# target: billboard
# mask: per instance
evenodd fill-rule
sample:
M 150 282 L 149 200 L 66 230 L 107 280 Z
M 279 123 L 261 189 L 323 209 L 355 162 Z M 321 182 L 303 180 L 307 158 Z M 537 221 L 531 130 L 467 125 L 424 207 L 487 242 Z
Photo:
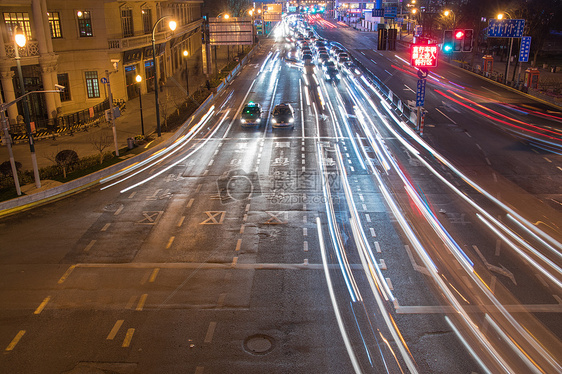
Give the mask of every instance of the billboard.
M 436 67 L 438 54 L 437 49 L 437 45 L 433 44 L 413 44 L 411 47 L 411 65 L 415 67 L 421 68 Z

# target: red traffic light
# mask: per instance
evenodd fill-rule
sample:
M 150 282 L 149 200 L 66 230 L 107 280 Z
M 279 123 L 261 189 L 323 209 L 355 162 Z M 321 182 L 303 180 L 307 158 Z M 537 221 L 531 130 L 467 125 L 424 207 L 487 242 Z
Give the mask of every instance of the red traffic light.
M 460 30 L 456 30 L 455 33 L 455 39 L 459 40 L 463 38 L 464 36 L 464 31 Z

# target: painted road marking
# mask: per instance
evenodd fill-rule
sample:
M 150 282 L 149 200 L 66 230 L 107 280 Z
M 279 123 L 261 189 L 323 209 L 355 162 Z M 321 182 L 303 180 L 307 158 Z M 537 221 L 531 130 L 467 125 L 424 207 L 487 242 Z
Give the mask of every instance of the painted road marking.
M 307 234 L 307 228 L 305 228 L 307 227 L 303 228 L 303 236 L 305 236 L 306 238 Z
M 125 320 L 117 320 L 107 337 L 106 340 L 113 340 L 121 327 L 124 321 Z
M 487 164 L 490 166 L 491 166 L 491 163 L 488 157 L 485 158 Z
M 10 343 L 5 350 L 8 351 L 12 351 L 18 343 L 23 336 L 25 334 L 26 330 L 20 330 L 13 339 Z
M 303 249 L 306 253 L 308 250 L 308 241 L 304 241 L 303 244 Z
M 217 306 L 220 308 L 222 308 L 223 307 L 226 296 L 226 293 L 221 293 L 217 302 Z
M 71 265 L 59 280 L 58 283 L 58 284 L 62 284 L 68 277 L 72 271 L 73 271 L 76 266 L 77 265 Z
M 359 197 L 361 201 L 364 201 L 364 198 L 362 194 L 359 194 Z
M 231 262 L 231 267 L 235 267 L 237 263 L 238 259 L 238 257 L 234 257 L 232 263 Z
M 242 224 L 240 230 L 240 232 L 238 233 L 243 234 L 244 232 L 245 226 L 246 225 Z
M 376 241 L 374 242 L 375 248 L 377 253 L 381 253 L 381 249 L 378 241 Z
M 375 228 L 369 228 L 369 230 L 371 234 L 372 237 L 376 237 L 376 233 L 374 229 Z
M 392 283 L 390 279 L 391 278 L 385 278 L 388 286 L 390 290 L 394 290 Z
M 238 239 L 237 242 L 236 246 L 235 251 L 239 251 L 241 246 L 242 239 Z
M 104 226 L 100 231 L 104 232 L 110 227 L 111 223 L 108 223 L 104 225 Z
M 38 315 L 39 314 L 41 313 L 49 301 L 50 300 L 50 296 L 47 296 L 34 312 L 34 314 Z
M 150 284 L 151 283 L 154 282 L 159 272 L 160 268 L 155 268 L 152 273 L 149 279 Z
M 552 163 L 552 162 L 549 158 L 545 157 L 543 157 L 547 162 Z
M 114 214 L 115 216 L 119 215 L 124 208 L 124 206 L 122 203 L 121 205 L 116 211 Z
M 210 322 L 204 341 L 204 343 L 211 343 L 214 333 L 216 328 L 217 322 Z
M 97 240 L 91 240 L 91 242 L 85 247 L 84 251 L 87 252 L 94 246 Z
M 163 211 L 143 211 L 142 214 L 144 218 L 139 221 L 136 222 L 139 224 L 144 224 L 155 225 L 163 213 Z
M 191 207 L 194 201 L 194 198 L 191 198 L 188 202 L 187 206 L 185 207 L 189 208 Z
M 137 305 L 136 310 L 138 311 L 142 311 L 146 301 L 148 294 L 142 294 Z
M 384 259 L 380 259 L 378 265 L 379 269 L 383 270 L 387 270 L 387 267 L 385 262 Z
M 202 222 L 199 224 L 209 225 L 222 224 L 224 220 L 225 215 L 225 211 L 207 211 L 203 212 L 207 215 L 207 218 Z
M 365 204 L 362 204 L 362 206 L 363 210 L 367 210 L 367 208 Z
M 175 236 L 171 236 L 166 246 L 166 249 L 169 249 L 171 246 L 175 238 Z
M 306 224 L 307 222 L 307 215 L 305 215 L 307 214 L 303 215 L 303 223 Z
M 207 168 L 203 173 L 202 175 L 205 176 L 208 174 L 209 170 Z
M 136 295 L 135 297 L 134 295 L 130 297 L 129 301 L 126 306 L 127 311 L 128 310 L 132 309 L 134 303 L 136 299 Z M 142 282 L 141 284 L 143 284 Z
M 125 338 L 123 342 L 122 347 L 129 347 L 134 334 L 135 330 L 134 328 L 129 328 L 127 331 Z
M 185 216 L 182 216 L 179 221 L 177 226 L 180 227 L 181 227 L 185 219 Z
M 208 164 L 208 166 L 212 166 L 214 162 L 214 158 L 213 160 L 212 158 Z
M 131 199 L 136 195 L 137 191 L 135 191 L 131 193 L 128 198 Z
M 289 221 L 284 221 L 279 218 L 279 215 L 283 213 L 285 220 L 288 220 L 288 214 L 287 212 L 279 211 L 267 211 L 264 213 L 267 213 L 270 217 L 266 222 L 265 220 L 264 224 L 287 224 L 288 222 Z
M 371 220 L 370 214 L 365 214 L 365 215 L 367 222 L 369 222 L 370 224 Z
M 196 189 L 195 192 L 195 193 L 199 193 L 200 190 L 202 186 L 202 184 L 199 184 Z

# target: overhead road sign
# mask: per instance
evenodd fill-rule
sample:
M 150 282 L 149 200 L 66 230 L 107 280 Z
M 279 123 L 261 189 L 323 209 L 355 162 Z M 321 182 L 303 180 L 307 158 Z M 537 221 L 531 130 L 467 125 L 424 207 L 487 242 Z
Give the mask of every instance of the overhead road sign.
M 531 41 L 531 37 L 529 36 L 523 36 L 521 39 L 521 44 L 519 58 L 519 62 L 528 62 L 529 58 Z
M 488 37 L 513 38 L 517 38 L 521 37 L 524 31 L 525 25 L 525 19 L 490 19 L 488 29 Z

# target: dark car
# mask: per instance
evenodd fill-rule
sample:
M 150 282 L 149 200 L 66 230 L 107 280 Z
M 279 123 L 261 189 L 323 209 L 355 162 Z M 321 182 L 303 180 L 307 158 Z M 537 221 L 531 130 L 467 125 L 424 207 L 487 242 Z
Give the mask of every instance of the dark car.
M 273 129 L 274 128 L 289 127 L 293 129 L 294 127 L 294 111 L 291 105 L 287 103 L 282 103 L 275 106 L 273 111 L 271 121 Z
M 262 110 L 260 104 L 252 102 L 249 102 L 243 109 L 241 113 L 241 117 L 240 121 L 242 126 L 247 127 L 261 124 L 261 120 Z
M 339 72 L 334 66 L 331 66 L 327 68 L 325 72 L 325 79 L 328 81 L 337 82 L 335 83 L 339 82 L 340 78 L 341 78 Z

